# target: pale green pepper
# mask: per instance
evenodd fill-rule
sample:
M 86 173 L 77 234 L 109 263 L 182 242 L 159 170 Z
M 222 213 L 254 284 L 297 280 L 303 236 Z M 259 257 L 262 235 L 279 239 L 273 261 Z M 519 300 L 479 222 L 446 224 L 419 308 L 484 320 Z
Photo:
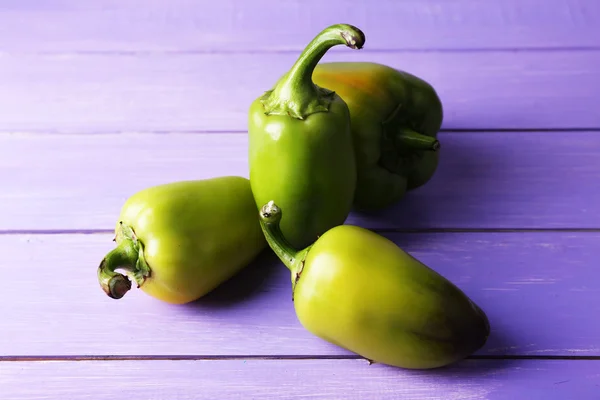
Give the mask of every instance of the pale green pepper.
M 108 253 L 98 268 L 98 278 L 100 285 L 109 297 L 119 300 L 131 287 L 131 280 L 126 276 L 115 271 L 121 269 L 131 276 L 139 288 L 153 297 L 169 303 L 180 304 L 197 300 L 210 292 L 250 263 L 267 245 L 261 229 L 248 178 L 233 176 L 224 176 L 205 180 L 173 182 L 144 189 L 131 196 L 123 206 L 115 228 L 117 247 Z
M 490 332 L 489 322 L 485 313 L 454 284 L 401 249 L 393 242 L 369 230 L 351 225 L 336 226 L 322 235 L 311 245 L 299 251 L 292 247 L 281 232 L 279 224 L 282 219 L 282 210 L 270 201 L 260 211 L 261 224 L 269 245 L 291 272 L 293 300 L 298 319 L 307 330 L 319 337 L 372 361 L 404 368 L 423 369 L 441 367 L 459 360 L 473 353 L 485 344 Z

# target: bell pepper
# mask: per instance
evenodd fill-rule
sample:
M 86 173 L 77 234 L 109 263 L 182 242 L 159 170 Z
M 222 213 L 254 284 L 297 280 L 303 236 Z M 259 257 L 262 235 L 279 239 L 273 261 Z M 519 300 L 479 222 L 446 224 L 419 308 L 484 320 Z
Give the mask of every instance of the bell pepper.
M 349 106 L 357 167 L 357 186 L 355 194 L 354 207 L 358 210 L 379 210 L 389 207 L 404 197 L 407 191 L 420 187 L 430 180 L 438 166 L 440 144 L 437 135 L 443 120 L 443 109 L 442 104 L 434 88 L 424 80 L 407 72 L 397 70 L 382 64 L 367 62 L 335 62 L 318 64 L 313 74 L 314 83 L 335 91 Z
M 260 209 L 261 226 L 270 247 L 291 272 L 291 282 L 295 312 L 302 326 L 317 337 L 353 352 L 371 361 L 409 369 L 428 369 L 444 366 L 464 358 L 486 344 L 490 331 L 488 317 L 465 293 L 447 279 L 401 249 L 392 241 L 365 228 L 347 224 L 334 227 L 322 235 L 312 245 L 297 251 L 286 239 L 280 229 L 280 221 L 286 218 L 284 211 L 271 201 Z
M 181 304 L 197 300 L 214 289 L 250 263 L 267 245 L 261 229 L 248 178 L 234 176 L 225 176 L 209 179 L 173 182 L 143 189 L 128 198 L 122 207 L 115 229 L 116 247 L 105 256 L 98 267 L 97 273 L 100 286 L 109 297 L 119 300 L 132 286 L 129 277 L 114 271 L 121 269 L 131 276 L 141 290 L 153 297 L 168 303 Z
M 353 49 L 361 49 L 365 41 L 364 33 L 352 25 L 338 24 L 324 29 L 306 47 L 289 71 L 279 78 L 274 87 L 252 102 L 249 109 L 248 126 L 249 177 L 257 208 L 272 198 L 287 209 L 287 219 L 282 224 L 281 229 L 291 243 L 299 247 L 312 243 L 321 234 L 332 227 L 344 223 L 351 210 L 356 184 L 356 168 L 348 107 L 341 97 L 328 88 L 315 85 L 311 78 L 313 70 L 326 51 L 333 46 L 343 44 Z

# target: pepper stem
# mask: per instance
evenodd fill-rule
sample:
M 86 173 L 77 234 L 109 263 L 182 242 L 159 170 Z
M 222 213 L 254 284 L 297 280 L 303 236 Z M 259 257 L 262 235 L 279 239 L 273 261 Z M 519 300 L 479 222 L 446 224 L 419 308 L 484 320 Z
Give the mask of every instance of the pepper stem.
M 287 115 L 293 118 L 304 119 L 312 113 L 321 112 L 327 112 L 335 93 L 328 89 L 317 86 L 312 79 L 314 69 L 320 60 L 330 48 L 336 45 L 344 44 L 348 47 L 354 49 L 361 49 L 365 41 L 365 34 L 359 29 L 349 24 L 335 24 L 324 29 L 307 45 L 295 63 L 287 73 L 280 78 L 273 89 L 266 92 L 260 100 L 263 105 L 266 115 Z
M 413 150 L 436 151 L 440 150 L 440 142 L 436 138 L 418 133 L 409 129 L 403 129 L 395 135 L 394 142 L 395 146 L 399 149 L 403 149 L 407 148 Z
M 311 246 L 299 251 L 292 246 L 284 236 L 280 228 L 280 223 L 282 216 L 281 210 L 272 200 L 261 207 L 260 214 L 260 224 L 268 244 L 277 256 L 290 271 L 292 279 L 292 287 L 294 287 L 296 282 L 299 278 L 303 268 L 305 259 Z
M 118 269 L 124 270 L 131 274 L 139 287 L 150 274 L 150 269 L 145 260 L 143 254 L 143 246 L 137 238 L 132 228 L 121 222 L 116 232 L 115 240 L 117 243 L 117 247 L 109 252 L 102 260 L 97 270 L 98 280 L 101 287 L 108 296 L 114 299 L 121 299 L 131 288 L 131 282 L 128 277 L 120 273 L 114 272 Z

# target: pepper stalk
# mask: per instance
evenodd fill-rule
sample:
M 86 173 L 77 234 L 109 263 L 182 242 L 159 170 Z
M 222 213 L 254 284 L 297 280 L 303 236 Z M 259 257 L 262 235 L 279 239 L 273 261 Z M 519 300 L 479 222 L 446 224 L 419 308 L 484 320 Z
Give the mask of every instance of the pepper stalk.
M 418 133 L 409 129 L 401 129 L 394 137 L 394 145 L 399 149 L 404 149 L 428 151 L 438 151 L 440 148 L 440 142 L 436 138 Z
M 121 299 L 131 288 L 131 282 L 128 277 L 115 271 L 118 269 L 124 270 L 130 274 L 136 282 L 138 288 L 142 285 L 144 281 L 151 273 L 149 266 L 146 262 L 143 254 L 144 248 L 131 227 L 121 221 L 116 232 L 115 240 L 117 247 L 110 251 L 103 259 L 98 267 L 97 274 L 99 283 L 104 292 L 110 297 L 114 299 Z
M 403 117 L 401 112 L 403 105 L 399 104 L 392 113 L 382 124 L 385 135 L 399 151 L 405 150 L 420 151 L 437 151 L 441 148 L 440 143 L 435 137 L 425 135 L 403 126 L 404 124 L 398 124 L 396 119 L 402 119 Z M 398 125 L 402 126 L 399 130 L 395 130 Z
M 317 35 L 305 48 L 290 70 L 280 78 L 272 90 L 266 91 L 260 100 L 263 105 L 266 115 L 286 115 L 301 120 L 305 119 L 311 114 L 318 112 L 328 112 L 330 104 L 335 93 L 331 90 L 320 87 L 313 82 L 312 75 L 317 64 L 329 49 L 334 46 L 343 44 L 353 49 L 361 49 L 365 42 L 365 35 L 360 29 L 348 24 L 335 24 L 326 28 Z
M 312 244 L 301 250 L 296 250 L 288 241 L 283 234 L 280 228 L 280 223 L 282 216 L 281 209 L 272 201 L 270 201 L 261 207 L 260 214 L 260 224 L 266 239 L 269 245 L 274 252 L 283 263 L 291 271 L 292 291 L 296 283 L 300 277 L 304 264 L 305 259 L 312 246 Z

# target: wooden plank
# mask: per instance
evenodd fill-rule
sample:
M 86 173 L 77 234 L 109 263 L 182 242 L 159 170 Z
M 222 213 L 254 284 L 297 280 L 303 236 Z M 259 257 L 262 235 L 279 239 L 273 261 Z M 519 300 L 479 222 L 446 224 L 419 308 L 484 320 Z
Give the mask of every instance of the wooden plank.
M 12 339 L 0 341 L 0 356 L 165 355 L 223 356 L 347 356 L 351 353 L 317 338 L 304 329 L 297 320 L 292 302 L 289 273 L 270 251 L 266 251 L 242 272 L 201 300 L 184 306 L 174 306 L 159 302 L 136 288 L 119 300 L 110 299 L 101 290 L 96 280 L 96 268 L 100 260 L 113 246 L 112 235 L 0 235 L 0 274 L 8 283 L 0 293 L 3 337 Z M 600 256 L 600 233 L 521 233 L 492 233 L 384 234 L 404 249 L 452 281 L 485 310 L 490 320 L 491 337 L 477 355 L 560 356 L 600 356 L 598 341 L 600 326 L 593 316 L 600 299 L 597 262 Z
M 469 360 L 450 368 L 431 371 L 407 371 L 375 364 L 371 365 L 359 360 L 240 360 L 211 361 L 172 361 L 32 362 L 0 363 L 0 389 L 6 399 L 30 400 L 43 398 L 96 399 L 114 399 L 117 392 L 119 397 L 131 399 L 176 399 L 180 400 L 219 399 L 362 399 L 366 398 L 387 399 L 408 398 L 416 400 L 435 399 L 461 400 L 502 399 L 508 400 L 525 398 L 535 400 L 565 399 L 569 398 L 596 399 L 600 391 L 599 361 L 512 360 Z
M 359 0 L 331 0 L 326 3 L 316 0 L 298 1 L 246 0 L 225 0 L 209 3 L 191 0 L 138 0 L 81 2 L 77 0 L 48 0 L 41 3 L 36 0 L 4 0 L 0 6 L 0 50 L 13 52 L 32 51 L 176 51 L 299 50 L 318 32 L 331 23 L 349 22 L 361 27 L 367 34 L 369 46 L 374 49 L 452 49 L 570 47 L 595 46 L 600 45 L 600 5 L 595 0 L 508 0 L 489 2 L 466 0 L 379 0 L 376 7 Z
M 410 194 L 395 206 L 379 213 L 366 214 L 352 213 L 346 222 L 379 229 L 477 229 L 520 228 L 535 229 L 558 228 L 600 228 L 600 189 L 592 183 L 600 181 L 599 132 L 517 132 L 453 133 L 443 132 L 440 137 L 443 145 L 438 172 L 428 184 Z M 149 186 L 183 179 L 202 179 L 225 175 L 248 176 L 247 153 L 247 134 L 193 134 L 19 135 L 0 135 L 0 230 L 83 230 L 112 229 L 120 209 L 127 198 L 137 191 Z
M 245 131 L 247 127 L 247 114 L 250 103 L 274 84 L 281 74 L 288 70 L 297 57 L 297 53 L 253 54 L 188 54 L 182 55 L 148 54 L 18 55 L 0 54 L 0 130 L 6 132 L 22 131 L 101 132 L 141 131 Z M 600 128 L 600 115 L 589 111 L 589 105 L 600 102 L 600 51 L 512 52 L 468 52 L 462 53 L 430 52 L 417 53 L 401 52 L 365 52 L 342 49 L 324 56 L 323 62 L 345 60 L 378 62 L 409 71 L 429 81 L 437 90 L 445 107 L 444 129 L 525 129 Z

